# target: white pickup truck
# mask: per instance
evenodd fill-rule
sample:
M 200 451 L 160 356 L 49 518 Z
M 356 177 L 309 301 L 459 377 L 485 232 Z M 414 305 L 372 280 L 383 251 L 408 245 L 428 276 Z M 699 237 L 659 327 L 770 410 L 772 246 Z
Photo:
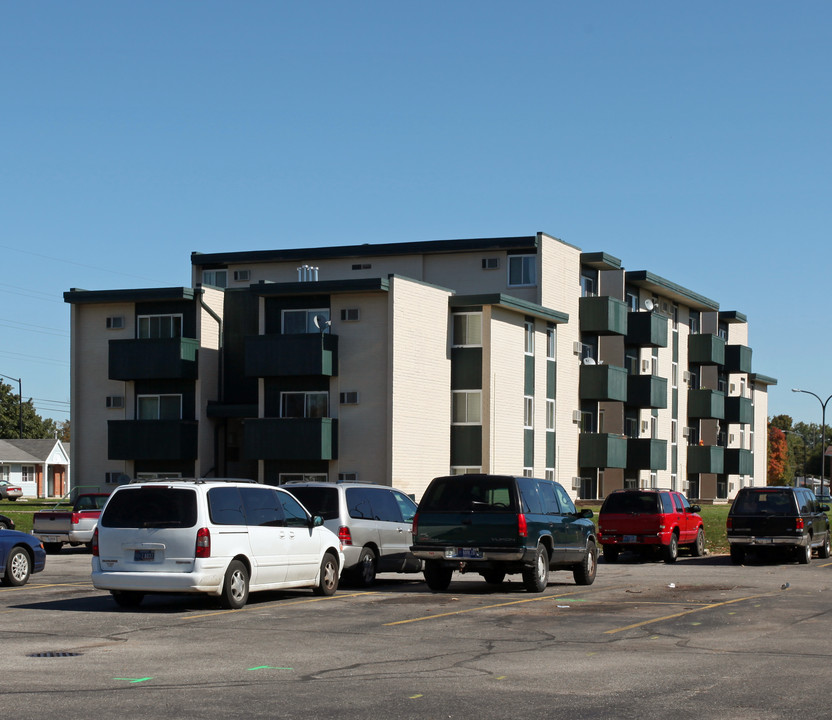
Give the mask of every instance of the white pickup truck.
M 42 542 L 46 552 L 52 554 L 60 552 L 64 542 L 73 545 L 90 544 L 102 510 L 109 496 L 107 493 L 86 493 L 78 495 L 71 509 L 65 509 L 60 502 L 54 509 L 38 511 L 34 514 L 32 534 Z

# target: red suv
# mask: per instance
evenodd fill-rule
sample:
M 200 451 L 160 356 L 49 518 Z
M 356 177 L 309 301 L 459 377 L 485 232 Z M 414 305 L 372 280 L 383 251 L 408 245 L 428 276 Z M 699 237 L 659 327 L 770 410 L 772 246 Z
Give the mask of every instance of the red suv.
M 672 563 L 677 559 L 679 546 L 688 546 L 693 556 L 702 556 L 705 552 L 705 534 L 699 506 L 690 504 L 687 498 L 679 492 L 663 490 L 615 490 L 607 496 L 600 510 L 598 525 L 598 538 L 606 561 L 614 562 L 622 550 L 649 551 L 659 547 L 665 562 Z

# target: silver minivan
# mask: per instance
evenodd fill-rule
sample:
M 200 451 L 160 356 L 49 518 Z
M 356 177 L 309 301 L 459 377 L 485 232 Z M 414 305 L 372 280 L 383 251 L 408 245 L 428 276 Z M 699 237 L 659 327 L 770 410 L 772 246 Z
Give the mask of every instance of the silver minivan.
M 345 559 L 344 579 L 352 584 L 365 587 L 374 583 L 377 572 L 421 573 L 422 563 L 410 553 L 412 520 L 418 505 L 406 494 L 392 487 L 377 484 L 348 482 L 291 482 L 281 486 L 293 494 L 314 515 L 322 517 L 325 526 L 337 534 L 342 544 Z
M 246 604 L 249 592 L 311 586 L 317 594 L 330 595 L 335 592 L 344 561 L 338 537 L 323 525 L 322 518 L 311 515 L 294 496 L 281 489 L 244 480 L 168 479 L 137 482 L 117 487 L 106 503 L 93 539 L 92 582 L 97 589 L 109 590 L 118 605 L 137 606 L 147 593 L 203 593 L 219 597 L 223 606 L 236 609 Z

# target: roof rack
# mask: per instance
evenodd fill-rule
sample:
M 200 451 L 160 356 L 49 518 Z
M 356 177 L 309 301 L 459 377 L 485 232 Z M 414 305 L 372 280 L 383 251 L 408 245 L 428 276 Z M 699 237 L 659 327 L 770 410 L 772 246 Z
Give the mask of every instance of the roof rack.
M 135 478 L 130 480 L 128 484 L 143 483 L 169 483 L 176 482 L 202 484 L 209 483 L 237 483 L 260 484 L 255 480 L 244 478 L 208 478 L 204 477 L 198 478 L 188 478 L 176 477 L 174 478 Z

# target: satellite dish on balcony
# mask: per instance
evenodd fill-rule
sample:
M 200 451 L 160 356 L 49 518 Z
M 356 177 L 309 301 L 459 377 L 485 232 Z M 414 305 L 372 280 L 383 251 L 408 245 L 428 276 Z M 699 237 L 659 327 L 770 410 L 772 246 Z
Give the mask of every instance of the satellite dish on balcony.
M 648 298 L 644 300 L 643 305 L 645 309 L 649 312 L 652 312 L 655 306 L 653 301 L 649 298 Z
M 591 357 L 587 357 L 583 359 L 583 364 L 586 365 L 595 365 L 596 361 Z
M 315 325 L 322 333 L 331 326 L 331 321 L 325 316 L 321 314 L 314 315 L 313 321 Z

